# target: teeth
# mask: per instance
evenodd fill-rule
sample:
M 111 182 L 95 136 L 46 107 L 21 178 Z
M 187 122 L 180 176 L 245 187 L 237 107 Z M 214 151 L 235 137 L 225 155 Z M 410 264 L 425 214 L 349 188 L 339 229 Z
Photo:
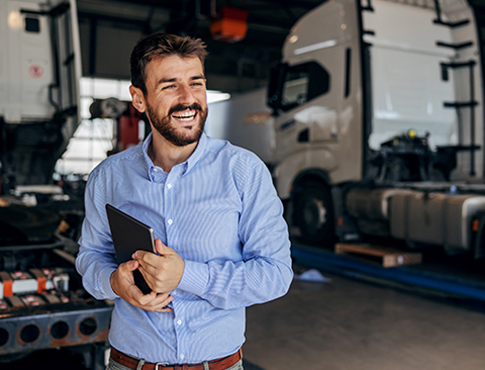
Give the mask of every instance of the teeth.
M 185 112 L 180 112 L 178 113 L 173 115 L 174 118 L 181 120 L 189 120 L 193 119 L 196 115 L 196 112 L 192 111 L 183 111 Z

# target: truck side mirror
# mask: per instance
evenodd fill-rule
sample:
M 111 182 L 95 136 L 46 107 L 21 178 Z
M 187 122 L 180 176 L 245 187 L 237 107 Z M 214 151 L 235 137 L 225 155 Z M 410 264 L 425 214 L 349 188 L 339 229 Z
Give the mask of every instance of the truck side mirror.
M 273 109 L 273 114 L 274 116 L 278 115 L 278 111 L 281 106 L 281 94 L 284 77 L 287 66 L 286 64 L 278 63 L 270 69 L 270 76 L 268 84 L 267 95 L 267 105 Z

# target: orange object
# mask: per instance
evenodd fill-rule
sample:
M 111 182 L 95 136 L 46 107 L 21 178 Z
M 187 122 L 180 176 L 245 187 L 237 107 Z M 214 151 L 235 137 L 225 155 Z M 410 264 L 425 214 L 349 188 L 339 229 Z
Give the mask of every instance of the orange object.
M 3 286 L 3 295 L 4 297 L 8 297 L 13 296 L 13 281 L 10 275 L 6 272 L 0 272 L 0 279 L 2 280 Z
M 337 224 L 339 227 L 343 226 L 343 217 L 338 217 L 337 220 Z
M 119 150 L 122 151 L 136 145 L 140 143 L 139 134 L 139 123 L 141 119 L 141 114 L 135 109 L 130 102 L 128 110 L 118 119 L 118 134 Z
M 32 269 L 31 268 L 30 273 L 36 278 L 38 287 L 37 289 L 37 293 L 44 293 L 46 292 L 46 288 L 47 278 L 43 272 L 41 270 L 37 269 Z
M 246 11 L 225 6 L 221 8 L 221 17 L 212 21 L 210 30 L 214 39 L 229 42 L 236 42 L 241 40 L 245 37 L 247 30 L 247 20 L 248 12 Z

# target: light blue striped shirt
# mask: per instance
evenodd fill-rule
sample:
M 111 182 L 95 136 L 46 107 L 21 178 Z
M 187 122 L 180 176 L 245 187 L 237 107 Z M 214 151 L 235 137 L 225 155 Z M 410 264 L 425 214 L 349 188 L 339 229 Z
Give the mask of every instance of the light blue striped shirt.
M 115 299 L 109 340 L 112 346 L 124 353 L 151 362 L 167 362 L 171 364 L 197 363 L 226 356 L 236 352 L 245 340 L 245 307 L 277 298 L 286 293 L 292 280 L 290 249 L 287 226 L 282 216 L 282 205 L 273 186 L 269 172 L 258 156 L 224 141 L 210 138 L 203 134 L 196 149 L 187 161 L 176 166 L 168 173 L 153 165 L 147 153 L 151 135 L 142 144 L 110 157 L 93 170 L 89 177 L 85 197 L 86 214 L 76 264 L 86 290 L 97 299 Z M 157 238 L 177 252 L 186 262 L 180 285 L 172 292 L 174 299 L 170 305 L 172 312 L 165 313 L 149 312 L 133 306 L 117 296 L 110 288 L 110 276 L 117 266 L 105 208 L 106 203 L 112 204 L 153 228 Z

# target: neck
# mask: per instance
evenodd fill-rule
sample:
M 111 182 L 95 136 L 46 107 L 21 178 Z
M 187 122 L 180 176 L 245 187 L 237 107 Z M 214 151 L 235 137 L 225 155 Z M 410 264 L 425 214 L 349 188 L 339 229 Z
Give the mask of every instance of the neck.
M 152 141 L 148 149 L 148 154 L 154 165 L 162 168 L 165 172 L 169 173 L 173 167 L 186 161 L 195 150 L 199 142 L 197 142 L 181 147 L 175 145 L 168 141 L 157 131 L 153 129 Z

